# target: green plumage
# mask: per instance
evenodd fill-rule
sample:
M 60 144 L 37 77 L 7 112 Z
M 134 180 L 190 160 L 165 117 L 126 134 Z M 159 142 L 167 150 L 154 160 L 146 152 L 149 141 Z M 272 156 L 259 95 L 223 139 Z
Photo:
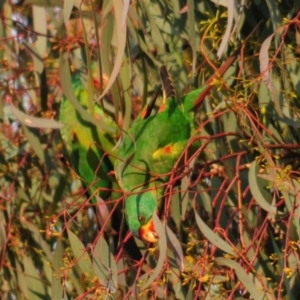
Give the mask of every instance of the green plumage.
M 73 104 L 63 97 L 60 110 L 60 121 L 65 125 L 61 130 L 61 134 L 71 159 L 71 164 L 73 168 L 79 175 L 84 185 L 90 188 L 90 192 L 93 193 L 99 189 L 99 196 L 105 199 L 109 194 L 109 190 L 112 186 L 112 182 L 107 173 L 113 170 L 113 166 L 114 162 L 112 157 L 105 155 L 105 152 L 110 152 L 115 145 L 115 141 L 114 136 L 100 129 L 91 122 L 84 120 L 75 108 Z M 72 87 L 76 97 L 79 101 L 82 107 L 88 111 L 88 91 L 82 83 L 80 73 L 78 72 L 72 75 Z M 106 124 L 118 130 L 118 128 L 114 121 L 107 115 L 103 111 L 97 104 L 94 107 L 95 118 L 101 119 Z M 91 202 L 96 203 L 96 199 L 93 197 Z
M 140 229 L 152 219 L 153 212 L 160 208 L 166 187 L 164 184 L 168 182 L 172 171 L 176 163 L 186 148 L 189 140 L 195 130 L 194 123 L 193 114 L 184 108 L 184 103 L 177 101 L 174 95 L 174 89 L 170 88 L 171 80 L 162 73 L 164 89 L 166 93 L 166 100 L 155 115 L 146 117 L 148 114 L 148 107 L 146 107 L 133 123 L 124 138 L 122 144 L 118 150 L 118 159 L 115 165 L 115 171 L 117 178 L 125 193 L 125 212 L 126 218 L 129 228 L 135 236 L 140 237 Z M 161 70 L 165 73 L 165 68 Z
M 97 199 L 93 195 L 98 195 L 105 200 L 109 199 L 111 200 L 121 198 L 120 188 L 116 180 L 107 174 L 112 171 L 115 161 L 114 156 L 108 156 L 107 153 L 112 153 L 116 143 L 120 135 L 120 130 L 115 121 L 103 112 L 102 108 L 95 104 L 94 108 L 94 117 L 102 122 L 112 130 L 108 133 L 92 123 L 83 119 L 74 106 L 66 97 L 63 97 L 60 110 L 60 121 L 65 125 L 61 130 L 61 134 L 71 159 L 71 166 L 79 175 L 83 184 L 88 190 L 89 194 L 92 195 L 92 203 L 97 204 Z M 122 206 L 118 206 L 114 208 L 109 224 L 106 224 L 106 229 L 111 228 L 120 234 L 107 237 L 110 239 L 109 244 L 117 248 L 119 240 L 123 240 L 127 230 L 127 226 L 122 225 L 123 220 L 122 215 Z M 78 72 L 72 75 L 72 87 L 76 97 L 83 108 L 89 112 L 88 105 L 88 100 L 89 94 L 86 88 L 81 82 L 82 75 Z M 141 254 L 133 238 L 130 238 L 125 245 L 125 249 L 130 257 L 135 260 L 141 260 Z

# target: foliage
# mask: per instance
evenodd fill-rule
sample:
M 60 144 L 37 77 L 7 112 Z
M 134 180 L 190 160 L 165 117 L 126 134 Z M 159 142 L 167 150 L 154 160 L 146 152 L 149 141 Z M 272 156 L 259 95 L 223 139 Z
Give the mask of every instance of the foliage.
M 299 48 L 300 42 L 299 1 L 219 1 L 190 0 L 186 1 L 76 1 L 40 0 L 2 1 L 0 5 L 1 14 L 0 29 L 0 123 L 0 253 L 1 257 L 0 280 L 0 294 L 2 299 L 131 299 L 139 298 L 206 299 L 298 299 L 300 220 L 299 207 L 300 103 Z M 62 125 L 58 122 L 60 102 L 64 93 L 84 118 L 99 128 L 102 124 L 93 113 L 94 99 L 89 97 L 89 111 L 82 108 L 73 93 L 70 73 L 84 65 L 87 69 L 87 91 L 125 132 L 159 82 L 159 68 L 163 63 L 169 68 L 179 96 L 184 94 L 205 82 L 240 44 L 239 57 L 222 78 L 215 76 L 214 87 L 197 112 L 198 132 L 190 141 L 200 140 L 202 145 L 193 157 L 185 157 L 185 169 L 175 171 L 168 186 L 162 219 L 155 217 L 155 226 L 160 238 L 157 245 L 146 245 L 137 239 L 141 257 L 137 259 L 126 245 L 129 237 L 122 234 L 122 225 L 117 232 L 110 221 L 113 211 L 119 209 L 123 199 L 119 194 L 106 202 L 99 200 L 98 209 L 89 202 L 88 188 L 72 166 L 59 131 Z M 93 75 L 98 81 L 97 92 L 93 87 Z

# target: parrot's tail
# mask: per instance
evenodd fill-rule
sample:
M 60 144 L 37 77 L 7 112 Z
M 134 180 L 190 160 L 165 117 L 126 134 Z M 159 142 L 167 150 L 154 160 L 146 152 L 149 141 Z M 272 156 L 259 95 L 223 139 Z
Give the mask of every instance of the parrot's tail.
M 169 73 L 166 67 L 166 66 L 163 65 L 160 69 L 160 74 L 163 86 L 165 100 L 171 98 L 175 98 L 176 92 L 175 94 L 175 89 Z

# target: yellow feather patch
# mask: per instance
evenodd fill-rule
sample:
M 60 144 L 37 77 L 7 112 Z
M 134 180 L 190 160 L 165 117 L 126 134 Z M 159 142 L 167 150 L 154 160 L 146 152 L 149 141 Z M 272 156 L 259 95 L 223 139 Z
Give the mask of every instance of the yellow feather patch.
M 152 156 L 155 159 L 160 159 L 163 157 L 169 157 L 178 156 L 180 155 L 182 151 L 182 146 L 181 148 L 180 143 L 175 143 L 177 144 L 169 144 L 162 148 L 160 148 L 153 153 Z

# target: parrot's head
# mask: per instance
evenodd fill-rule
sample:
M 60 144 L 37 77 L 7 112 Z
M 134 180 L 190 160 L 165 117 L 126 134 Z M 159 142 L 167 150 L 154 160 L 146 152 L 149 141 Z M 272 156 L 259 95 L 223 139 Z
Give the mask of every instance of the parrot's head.
M 157 242 L 158 237 L 155 231 L 152 217 L 155 210 L 157 210 L 157 197 L 155 191 L 148 191 L 138 194 L 133 194 L 126 197 L 125 204 L 125 211 L 126 219 L 129 229 L 133 234 L 135 236 L 145 241 L 152 243 Z

